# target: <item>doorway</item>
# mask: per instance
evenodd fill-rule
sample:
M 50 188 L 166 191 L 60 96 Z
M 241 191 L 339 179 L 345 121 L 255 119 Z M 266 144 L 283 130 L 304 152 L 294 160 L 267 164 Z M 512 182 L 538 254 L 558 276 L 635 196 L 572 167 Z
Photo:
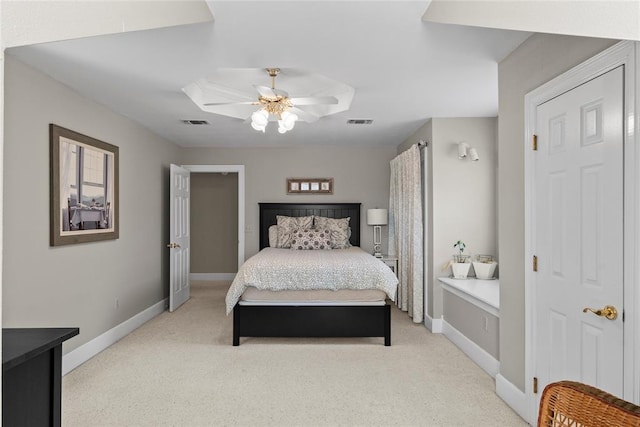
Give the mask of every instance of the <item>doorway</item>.
M 237 218 L 235 230 L 236 230 L 235 236 L 237 237 L 237 254 L 236 269 L 240 267 L 244 262 L 244 208 L 244 165 L 184 165 L 183 168 L 194 174 L 217 174 L 221 176 L 228 176 L 232 175 L 237 180 L 237 190 L 236 194 L 237 200 Z M 193 280 L 229 280 L 234 278 L 226 276 L 229 274 L 222 276 L 211 276 L 206 273 L 203 274 L 191 272 L 188 277 Z M 199 230 L 192 230 L 191 234 L 192 236 Z
M 191 252 L 190 263 L 190 280 L 233 280 L 238 268 L 237 248 L 238 242 L 237 185 L 238 173 L 221 172 L 223 173 L 191 173 L 190 221 L 191 235 L 190 248 Z

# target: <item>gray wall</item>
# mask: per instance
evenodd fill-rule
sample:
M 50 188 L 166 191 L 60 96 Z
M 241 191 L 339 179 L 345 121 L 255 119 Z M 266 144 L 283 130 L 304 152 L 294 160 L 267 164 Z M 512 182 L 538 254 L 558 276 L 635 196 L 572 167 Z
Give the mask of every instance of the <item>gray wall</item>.
M 191 233 L 190 246 L 191 273 L 237 273 L 238 253 L 238 173 L 223 174 L 219 173 L 192 173 L 191 177 L 190 218 Z
M 180 160 L 180 150 L 168 141 L 161 139 L 139 125 L 85 98 L 63 85 L 7 55 L 5 61 L 4 201 L 3 319 L 3 327 L 68 326 L 80 327 L 80 335 L 65 343 L 65 352 L 85 343 L 167 297 L 168 253 L 164 246 L 168 237 L 168 164 Z M 49 123 L 53 123 L 118 146 L 120 151 L 120 239 L 59 247 L 49 247 Z M 119 308 L 114 307 L 116 297 L 119 301 Z
M 497 317 L 474 305 L 452 293 L 445 290 L 443 292 L 443 318 L 452 326 L 499 361 L 499 329 L 500 323 Z
M 499 64 L 499 96 L 498 157 L 499 161 L 498 184 L 500 197 L 498 203 L 499 227 L 498 225 L 501 294 L 500 363 L 501 374 L 514 385 L 524 391 L 525 377 L 525 325 L 524 276 L 525 272 L 524 221 L 524 96 L 534 89 L 616 43 L 618 41 L 555 35 L 537 34 L 528 39 Z
M 436 278 L 450 275 L 450 270 L 442 271 L 442 266 L 448 262 L 455 251 L 453 245 L 459 238 L 467 244 L 466 252 L 473 255 L 482 254 L 497 255 L 496 240 L 496 155 L 497 137 L 496 118 L 434 118 L 428 122 L 398 148 L 400 152 L 421 139 L 429 142 L 426 152 L 427 158 L 427 222 L 428 234 L 426 260 L 430 273 L 426 276 L 427 314 L 433 318 L 441 318 L 443 311 L 442 289 Z M 457 143 L 464 140 L 472 147 L 476 148 L 481 159 L 477 162 L 458 159 Z
M 364 250 L 373 251 L 373 228 L 366 225 L 366 209 L 378 207 L 388 208 L 389 193 L 390 161 L 396 154 L 396 148 L 349 148 L 334 146 L 328 148 L 308 147 L 278 148 L 195 148 L 183 150 L 183 162 L 190 165 L 205 164 L 223 165 L 228 164 L 245 165 L 245 226 L 248 230 L 245 235 L 245 259 L 258 252 L 258 202 L 362 202 L 361 229 L 361 245 Z M 334 177 L 334 195 L 286 195 L 286 181 L 287 177 Z M 387 240 L 385 236 L 382 249 L 386 252 Z M 383 236 L 387 235 L 384 228 Z

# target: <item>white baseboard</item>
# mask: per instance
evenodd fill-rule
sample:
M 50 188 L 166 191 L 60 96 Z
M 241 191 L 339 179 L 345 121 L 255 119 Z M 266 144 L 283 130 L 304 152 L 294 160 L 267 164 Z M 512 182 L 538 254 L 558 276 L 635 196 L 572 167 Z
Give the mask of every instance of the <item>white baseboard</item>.
M 443 319 L 443 329 L 442 333 L 453 343 L 459 348 L 480 367 L 491 376 L 495 378 L 499 371 L 499 361 L 447 322 Z
M 425 313 L 425 326 L 433 333 L 442 333 L 443 329 L 443 320 L 442 318 L 438 318 L 434 319 L 429 316 Z
M 236 273 L 190 273 L 189 278 L 196 281 L 213 281 L 234 280 Z
M 168 306 L 168 299 L 166 298 L 157 303 L 86 343 L 64 355 L 62 359 L 62 375 L 65 375 L 100 352 L 132 332 L 139 327 L 148 321 L 165 311 Z
M 537 419 L 530 419 L 526 394 L 500 374 L 495 376 L 496 388 L 496 394 L 510 407 L 526 421 L 535 426 Z M 537 413 L 536 415 L 532 418 L 537 418 Z

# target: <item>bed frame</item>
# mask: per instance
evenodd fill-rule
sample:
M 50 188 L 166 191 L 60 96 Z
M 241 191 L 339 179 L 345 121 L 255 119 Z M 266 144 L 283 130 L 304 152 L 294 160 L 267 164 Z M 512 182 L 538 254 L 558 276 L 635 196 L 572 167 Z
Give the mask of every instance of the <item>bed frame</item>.
M 384 337 L 384 346 L 391 346 L 390 305 L 368 306 L 257 306 L 236 304 L 233 311 L 233 346 L 239 346 L 240 337 Z M 360 246 L 360 203 L 259 203 L 260 209 L 260 250 L 268 246 L 268 230 L 271 225 L 276 225 L 276 215 L 294 216 L 292 217 L 315 215 L 336 218 L 350 217 L 351 234 L 350 243 L 355 246 Z

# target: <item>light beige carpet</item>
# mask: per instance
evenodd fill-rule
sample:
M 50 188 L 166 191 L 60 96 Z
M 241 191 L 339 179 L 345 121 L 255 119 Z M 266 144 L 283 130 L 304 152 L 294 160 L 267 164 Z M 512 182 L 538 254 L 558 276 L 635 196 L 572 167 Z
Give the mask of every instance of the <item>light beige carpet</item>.
M 258 426 L 518 426 L 527 424 L 496 395 L 493 380 L 443 336 L 430 333 L 422 324 L 413 324 L 405 313 L 392 308 L 392 347 L 384 347 L 382 338 L 300 339 L 242 338 L 240 347 L 231 347 L 232 319 L 224 314 L 224 298 L 229 282 L 194 282 L 191 299 L 174 313 L 165 312 L 70 373 L 63 378 L 63 426 L 214 426 L 235 425 Z

